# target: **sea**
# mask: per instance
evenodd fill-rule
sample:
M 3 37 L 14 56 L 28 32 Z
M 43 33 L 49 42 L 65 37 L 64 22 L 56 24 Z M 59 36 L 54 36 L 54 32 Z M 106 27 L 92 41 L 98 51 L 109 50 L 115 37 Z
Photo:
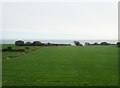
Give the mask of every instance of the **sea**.
M 74 41 L 78 41 L 82 44 L 86 44 L 84 43 L 88 42 L 92 44 L 96 42 L 99 43 L 104 42 L 113 43 L 111 44 L 115 44 L 119 41 L 117 40 L 40 40 L 36 39 L 38 40 L 21 40 L 24 41 L 26 43 L 27 42 L 31 42 L 31 43 L 35 41 L 39 41 L 43 43 L 47 43 L 50 42 L 48 43 L 62 44 L 69 44 L 74 45 Z M 14 44 L 16 43 L 14 42 L 18 40 L 2 40 L 1 39 L 0 44 Z

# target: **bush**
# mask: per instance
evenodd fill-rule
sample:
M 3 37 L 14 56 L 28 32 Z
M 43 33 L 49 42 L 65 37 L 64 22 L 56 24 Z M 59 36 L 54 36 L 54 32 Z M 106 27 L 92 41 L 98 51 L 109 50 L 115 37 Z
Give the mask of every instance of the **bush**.
M 93 45 L 99 45 L 96 41 Z
M 32 45 L 37 46 L 41 46 L 43 44 L 39 41 L 34 41 L 32 44 Z
M 77 45 L 80 46 L 84 46 L 81 44 Z
M 87 43 L 86 41 L 85 46 L 90 45 L 91 45 L 88 41 Z
M 24 45 L 24 41 L 19 40 L 15 42 L 15 45 L 19 46 L 23 46 Z
M 100 45 L 111 45 L 109 43 L 105 42 L 101 42 Z
M 2 51 L 6 52 L 4 51 L 9 52 L 25 52 L 25 49 L 14 49 L 10 50 L 6 49 L 2 49 Z
M 74 41 L 74 44 L 77 46 L 80 44 L 79 41 Z
M 27 43 L 24 45 L 29 46 L 31 45 L 31 42 L 25 42 Z
M 12 49 L 11 45 L 10 47 L 9 45 L 7 48 L 8 51 L 11 51 Z
M 82 43 L 81 45 L 79 41 L 74 41 L 74 44 L 77 46 L 83 46 Z
M 120 49 L 120 42 L 117 42 L 116 46 L 117 44 L 117 48 L 118 46 Z

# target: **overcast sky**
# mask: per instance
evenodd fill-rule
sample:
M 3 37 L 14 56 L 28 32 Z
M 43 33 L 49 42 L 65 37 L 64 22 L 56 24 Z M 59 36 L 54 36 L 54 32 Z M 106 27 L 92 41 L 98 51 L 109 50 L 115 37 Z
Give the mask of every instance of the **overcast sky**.
M 43 39 L 41 40 L 48 39 L 73 39 L 92 40 L 117 40 L 118 38 L 118 10 L 117 3 L 111 2 L 105 1 L 107 2 L 10 2 L 2 3 L 2 27 L 1 25 L 3 35 L 3 39 Z

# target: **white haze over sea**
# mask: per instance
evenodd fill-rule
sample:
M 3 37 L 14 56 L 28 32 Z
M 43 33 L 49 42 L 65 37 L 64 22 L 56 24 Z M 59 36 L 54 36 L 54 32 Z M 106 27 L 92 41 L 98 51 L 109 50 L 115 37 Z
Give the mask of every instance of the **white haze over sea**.
M 49 43 L 47 42 L 52 43 L 57 43 L 66 44 L 70 44 L 74 45 L 74 41 L 78 41 L 82 44 L 85 44 L 85 42 L 88 42 L 92 44 L 93 43 L 98 42 L 96 43 L 106 42 L 110 43 L 115 44 L 119 41 L 115 40 L 23 40 L 25 43 L 29 41 L 30 42 L 32 43 L 34 41 L 39 41 L 43 43 Z M 0 44 L 14 44 L 16 43 L 14 42 L 18 40 L 3 40 L 1 42 L 0 40 Z

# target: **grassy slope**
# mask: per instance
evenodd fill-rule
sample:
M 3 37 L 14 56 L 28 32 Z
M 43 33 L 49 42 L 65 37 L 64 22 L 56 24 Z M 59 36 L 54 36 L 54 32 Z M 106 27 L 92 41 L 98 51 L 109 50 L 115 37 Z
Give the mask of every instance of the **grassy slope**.
M 29 47 L 28 53 L 29 52 L 30 52 L 34 50 L 34 49 L 41 48 L 38 46 L 17 46 L 13 44 L 4 44 L 3 43 L 2 48 L 5 49 L 9 46 L 11 46 L 13 50 L 14 49 L 25 49 L 25 47 Z M 20 56 L 25 52 L 3 52 L 2 55 L 3 58 L 7 58 L 11 56 Z
M 101 46 L 96 46 L 88 47 L 90 46 L 82 47 L 73 47 L 69 46 L 67 47 L 41 47 L 41 48 L 37 50 L 26 54 L 15 59 L 4 59 L 3 62 L 3 85 L 39 85 L 46 86 L 59 85 L 57 86 L 64 85 L 81 86 L 83 85 L 94 86 L 98 85 L 96 86 L 102 85 L 100 86 L 107 85 L 105 86 L 117 85 L 117 69 L 118 71 L 117 60 L 118 57 L 117 52 L 118 52 L 116 47 L 107 46 L 109 47 Z

